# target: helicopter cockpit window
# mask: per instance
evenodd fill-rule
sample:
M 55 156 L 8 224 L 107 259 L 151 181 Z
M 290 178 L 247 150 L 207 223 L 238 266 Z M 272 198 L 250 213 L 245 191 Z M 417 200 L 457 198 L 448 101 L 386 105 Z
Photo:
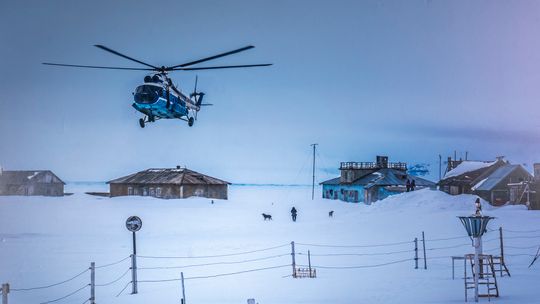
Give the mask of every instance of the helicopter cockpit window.
M 137 86 L 134 96 L 135 102 L 140 103 L 152 103 L 156 102 L 163 92 L 163 88 L 157 86 L 147 85 L 142 85 L 138 87 Z

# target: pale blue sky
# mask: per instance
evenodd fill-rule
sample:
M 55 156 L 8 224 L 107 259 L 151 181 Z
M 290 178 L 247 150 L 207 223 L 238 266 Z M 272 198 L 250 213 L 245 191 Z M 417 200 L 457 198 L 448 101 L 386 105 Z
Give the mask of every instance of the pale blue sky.
M 467 151 L 472 159 L 490 159 L 503 154 L 516 163 L 539 162 L 540 38 L 540 1 L 65 1 L 4 1 L 0 3 L 0 130 L 0 164 L 8 169 L 52 169 L 65 180 L 106 180 L 150 167 L 171 167 L 178 164 L 234 182 L 277 183 L 310 183 L 310 143 L 320 143 L 318 181 L 336 174 L 340 161 L 370 161 L 378 154 L 390 155 L 390 160 L 432 164 L 433 178 L 437 176 L 438 153 L 448 157 L 454 150 Z M 152 64 L 173 65 L 251 44 L 256 49 L 211 62 L 217 64 L 275 63 L 269 68 L 198 72 L 199 87 L 214 106 L 202 110 L 193 129 L 180 120 L 160 121 L 141 130 L 138 125 L 139 114 L 131 106 L 131 93 L 146 75 L 142 72 L 71 69 L 40 65 L 43 61 L 98 65 L 135 66 L 130 62 L 97 49 L 93 44 L 102 44 Z M 172 75 L 184 90 L 192 91 L 195 72 L 179 72 Z

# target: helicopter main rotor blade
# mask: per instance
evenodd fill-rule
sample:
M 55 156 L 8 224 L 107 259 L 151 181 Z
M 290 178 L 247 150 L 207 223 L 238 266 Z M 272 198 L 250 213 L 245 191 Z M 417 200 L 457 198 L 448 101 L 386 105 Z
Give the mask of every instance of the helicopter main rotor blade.
M 238 68 L 257 67 L 267 66 L 271 66 L 273 64 L 253 64 L 251 65 L 241 65 L 221 66 L 206 67 L 192 68 L 179 68 L 169 69 L 169 71 L 175 71 L 182 70 L 186 71 L 197 70 L 202 70 L 219 69 Z
M 244 51 L 254 48 L 254 46 L 250 45 L 248 46 L 231 51 L 223 53 L 213 56 L 194 61 L 170 67 L 169 69 L 173 70 L 176 68 L 181 67 L 185 67 L 189 66 L 203 62 L 211 60 L 230 55 L 238 53 Z
M 102 45 L 93 45 L 101 49 L 116 55 L 124 58 L 141 64 L 152 68 L 156 70 L 160 70 L 158 67 L 154 66 L 136 59 L 130 57 L 120 53 L 116 51 Z
M 85 68 L 104 69 L 124 70 L 147 70 L 151 71 L 155 69 L 143 68 L 137 68 L 119 67 L 99 66 L 79 65 L 66 64 L 52 63 L 41 63 L 45 65 L 57 66 L 74 67 Z

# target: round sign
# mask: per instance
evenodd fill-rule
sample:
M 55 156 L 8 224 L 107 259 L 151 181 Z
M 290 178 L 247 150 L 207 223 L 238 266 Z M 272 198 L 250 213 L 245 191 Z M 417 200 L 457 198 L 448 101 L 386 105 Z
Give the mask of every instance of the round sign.
M 130 216 L 126 221 L 126 226 L 129 231 L 135 232 L 141 229 L 142 225 L 142 221 L 139 217 L 135 216 Z

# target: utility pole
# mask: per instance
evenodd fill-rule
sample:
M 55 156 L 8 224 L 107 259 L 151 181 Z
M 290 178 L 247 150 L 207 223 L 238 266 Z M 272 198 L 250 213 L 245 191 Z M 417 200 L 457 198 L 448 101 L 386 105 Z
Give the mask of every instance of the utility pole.
M 440 181 L 442 177 L 441 173 L 442 169 L 442 157 L 440 153 L 439 155 L 439 181 Z
M 312 200 L 314 200 L 314 195 L 315 177 L 315 163 L 316 149 L 317 143 L 312 144 L 311 145 L 313 148 L 313 168 L 312 191 Z

